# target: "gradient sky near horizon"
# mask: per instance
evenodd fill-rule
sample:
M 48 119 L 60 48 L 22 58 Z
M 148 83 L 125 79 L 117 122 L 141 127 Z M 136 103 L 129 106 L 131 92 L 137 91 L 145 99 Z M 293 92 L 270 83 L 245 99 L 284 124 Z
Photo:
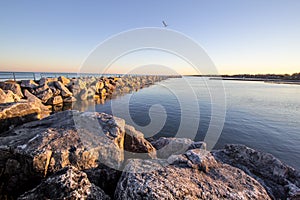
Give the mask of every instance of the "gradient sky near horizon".
M 88 1 L 64 0 L 42 1 L 30 0 L 22 1 L 10 0 L 0 2 L 0 71 L 35 71 L 58 72 L 78 72 L 83 61 L 98 44 L 115 34 L 132 29 L 146 27 L 162 27 L 161 21 L 165 20 L 171 29 L 181 32 L 191 38 L 203 47 L 214 63 L 221 74 L 255 73 L 291 73 L 300 72 L 300 0 L 198 0 L 176 1 L 170 0 L 158 1 L 134 0 L 120 1 L 113 0 L 101 1 Z M 188 70 L 187 64 L 172 55 L 162 54 L 147 52 L 130 55 L 119 60 L 111 73 L 122 73 L 132 66 L 153 64 L 169 66 L 175 66 L 179 73 L 187 74 L 194 73 Z

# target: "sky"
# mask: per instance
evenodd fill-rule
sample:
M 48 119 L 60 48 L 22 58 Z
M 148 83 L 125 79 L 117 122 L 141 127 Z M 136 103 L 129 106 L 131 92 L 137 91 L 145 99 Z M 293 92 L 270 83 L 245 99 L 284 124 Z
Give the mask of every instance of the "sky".
M 173 30 L 190 38 L 203 48 L 216 67 L 219 74 L 262 73 L 292 73 L 300 71 L 300 0 L 192 0 L 182 1 L 166 0 L 162 1 L 158 0 L 147 1 L 143 0 L 110 0 L 96 1 L 56 0 L 48 1 L 26 0 L 18 1 L 12 0 L 2 1 L 0 3 L 0 71 L 26 71 L 49 72 L 78 72 L 87 58 L 99 44 L 117 34 L 129 30 L 146 27 L 157 27 L 163 29 L 162 19 L 168 24 L 167 30 Z M 146 50 L 125 55 L 113 63 L 109 73 L 126 73 L 134 67 L 145 66 L 165 66 L 177 71 L 182 74 L 191 74 L 195 73 L 189 64 L 177 56 L 169 53 L 152 50 Z

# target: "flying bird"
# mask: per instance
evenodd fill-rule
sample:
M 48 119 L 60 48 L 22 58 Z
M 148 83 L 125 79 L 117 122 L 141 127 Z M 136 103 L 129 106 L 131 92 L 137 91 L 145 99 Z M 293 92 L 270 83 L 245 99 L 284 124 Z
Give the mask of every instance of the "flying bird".
M 165 21 L 162 21 L 162 22 L 165 28 L 166 27 L 168 26 Z

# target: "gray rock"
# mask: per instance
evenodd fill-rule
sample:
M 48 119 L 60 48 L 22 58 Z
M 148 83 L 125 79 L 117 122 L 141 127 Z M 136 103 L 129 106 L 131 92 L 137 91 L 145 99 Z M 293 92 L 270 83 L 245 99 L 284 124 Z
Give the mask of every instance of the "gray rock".
M 45 104 L 51 105 L 55 105 L 64 103 L 63 102 L 63 100 L 61 96 L 55 96 L 51 98 L 47 101 L 48 102 Z
M 9 81 L 5 82 L 0 82 L 0 88 L 4 90 L 9 90 L 16 94 L 17 95 L 21 98 L 23 98 L 24 97 L 19 84 L 13 81 Z
M 41 119 L 49 115 L 49 110 L 43 105 L 37 102 L 31 102 L 23 101 L 25 102 L 21 102 L 2 104 L 0 106 L 0 133 L 2 133 L 14 127 L 27 122 L 36 120 Z
M 39 85 L 36 89 L 35 87 L 34 92 L 31 92 L 36 95 L 37 94 L 42 92 L 50 88 L 49 87 L 47 84 L 43 84 L 45 85 Z
M 57 96 L 61 94 L 61 91 L 54 86 L 50 86 L 48 87 L 52 90 L 53 96 Z
M 63 102 L 68 103 L 76 102 L 77 100 L 75 97 L 71 96 L 69 97 L 67 97 L 63 99 Z
M 93 168 L 85 170 L 83 171 L 87 174 L 89 181 L 104 190 L 105 193 L 112 197 L 114 196 L 114 193 L 118 182 L 121 176 L 121 171 L 112 168 L 108 168 L 107 166 L 100 165 L 96 168 Z
M 54 84 L 61 92 L 61 94 L 63 97 L 67 97 L 72 96 L 72 94 L 67 87 L 63 86 L 65 85 L 59 81 L 55 81 Z
M 187 150 L 192 149 L 200 148 L 205 149 L 206 146 L 204 142 L 195 142 L 190 139 L 186 138 L 170 138 L 162 137 L 150 143 L 156 148 L 157 152 L 157 156 L 160 158 L 167 158 L 172 155 L 175 155 L 182 154 L 187 151 Z
M 23 88 L 28 88 L 33 89 L 39 86 L 35 81 L 31 80 L 22 80 L 20 86 Z
M 127 158 L 143 158 L 147 159 L 152 158 L 156 158 L 156 152 L 155 148 L 151 145 L 151 143 L 147 141 L 144 137 L 144 134 L 136 130 L 135 129 L 134 127 L 127 125 L 125 125 L 125 133 L 124 148 Z
M 53 97 L 53 93 L 52 91 L 48 86 L 48 88 L 42 91 L 36 95 L 43 103 L 46 103 L 49 99 Z
M 16 102 L 20 101 L 20 97 L 11 91 L 9 90 L 3 91 L 0 87 L 0 104 L 7 103 Z
M 39 80 L 39 84 L 40 86 L 44 85 L 48 85 L 48 84 L 59 80 L 56 78 L 46 78 L 44 77 Z
M 110 200 L 109 196 L 106 195 L 102 189 L 96 186 L 89 181 L 86 174 L 71 166 L 62 169 L 48 178 L 36 187 L 30 191 L 29 191 L 22 195 L 17 199 L 21 200 L 30 199 L 34 200 L 39 199 L 62 199 L 71 200 L 75 199 L 106 200 Z
M 146 160 L 134 159 L 129 162 L 126 167 L 117 186 L 115 194 L 115 199 L 200 199 L 260 199 L 264 200 L 270 198 L 265 190 L 257 181 L 246 174 L 241 170 L 231 166 L 217 162 L 209 153 L 199 149 L 189 151 L 193 155 L 197 155 L 199 160 L 192 156 L 192 160 L 184 156 L 176 160 L 181 160 L 181 164 L 177 162 L 174 162 L 170 165 L 161 164 L 161 160 Z M 204 162 L 210 170 L 204 171 L 201 165 Z M 188 165 L 193 161 L 196 161 L 192 165 Z
M 293 196 L 297 196 L 297 191 L 299 195 L 300 189 L 300 174 L 299 172 L 283 163 L 272 155 L 267 153 L 260 152 L 242 145 L 237 145 L 234 144 L 230 145 L 226 145 L 224 149 L 213 152 L 214 157 L 218 160 L 244 170 L 248 174 L 253 177 L 263 185 L 266 189 L 270 196 L 274 199 L 283 199 L 292 198 Z
M 60 81 L 63 85 L 67 86 L 70 82 L 71 81 L 67 78 L 63 76 L 59 76 L 61 77 L 58 77 L 58 81 Z
M 78 98 L 79 95 L 81 90 L 79 85 L 74 85 L 76 84 L 72 85 L 69 85 L 68 87 L 72 93 L 74 97 Z
M 124 128 L 125 124 L 124 120 L 108 115 L 101 113 L 83 113 L 75 111 L 63 111 L 50 116 L 42 120 L 28 123 L 18 127 L 8 132 L 6 137 L 0 138 L 0 170 L 5 172 L 0 175 L 3 185 L 2 189 L 8 193 L 13 193 L 24 192 L 32 187 L 31 180 L 40 180 L 44 177 L 55 172 L 64 167 L 71 165 L 76 167 L 80 170 L 95 168 L 100 164 L 116 169 L 120 168 L 123 162 L 124 158 L 123 146 L 125 133 Z M 12 170 L 6 166 L 12 160 L 19 165 L 18 170 Z M 14 183 L 11 187 L 11 179 L 14 179 Z
M 88 99 L 88 90 L 86 89 L 82 89 L 80 92 L 78 97 L 80 98 L 78 99 L 83 101 Z
M 41 100 L 31 93 L 26 89 L 24 91 L 24 96 L 27 98 L 28 102 L 36 102 L 41 104 L 43 102 Z

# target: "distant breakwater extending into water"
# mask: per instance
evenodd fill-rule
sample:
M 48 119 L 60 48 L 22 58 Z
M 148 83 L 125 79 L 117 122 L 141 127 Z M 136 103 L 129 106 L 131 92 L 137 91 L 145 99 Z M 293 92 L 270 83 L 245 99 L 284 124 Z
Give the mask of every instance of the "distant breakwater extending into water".
M 91 76 L 67 78 L 63 76 L 55 77 L 44 77 L 38 80 L 27 79 L 18 81 L 8 80 L 0 82 L 0 119 L 1 123 L 0 127 L 3 132 L 14 126 L 36 119 L 40 119 L 48 115 L 52 112 L 71 109 L 74 103 L 78 101 L 95 100 L 96 103 L 103 103 L 108 98 L 129 93 L 149 86 L 155 83 L 172 77 L 173 78 L 178 76 L 145 76 L 141 75 L 137 76 L 127 75 L 122 76 L 114 76 L 102 77 Z

